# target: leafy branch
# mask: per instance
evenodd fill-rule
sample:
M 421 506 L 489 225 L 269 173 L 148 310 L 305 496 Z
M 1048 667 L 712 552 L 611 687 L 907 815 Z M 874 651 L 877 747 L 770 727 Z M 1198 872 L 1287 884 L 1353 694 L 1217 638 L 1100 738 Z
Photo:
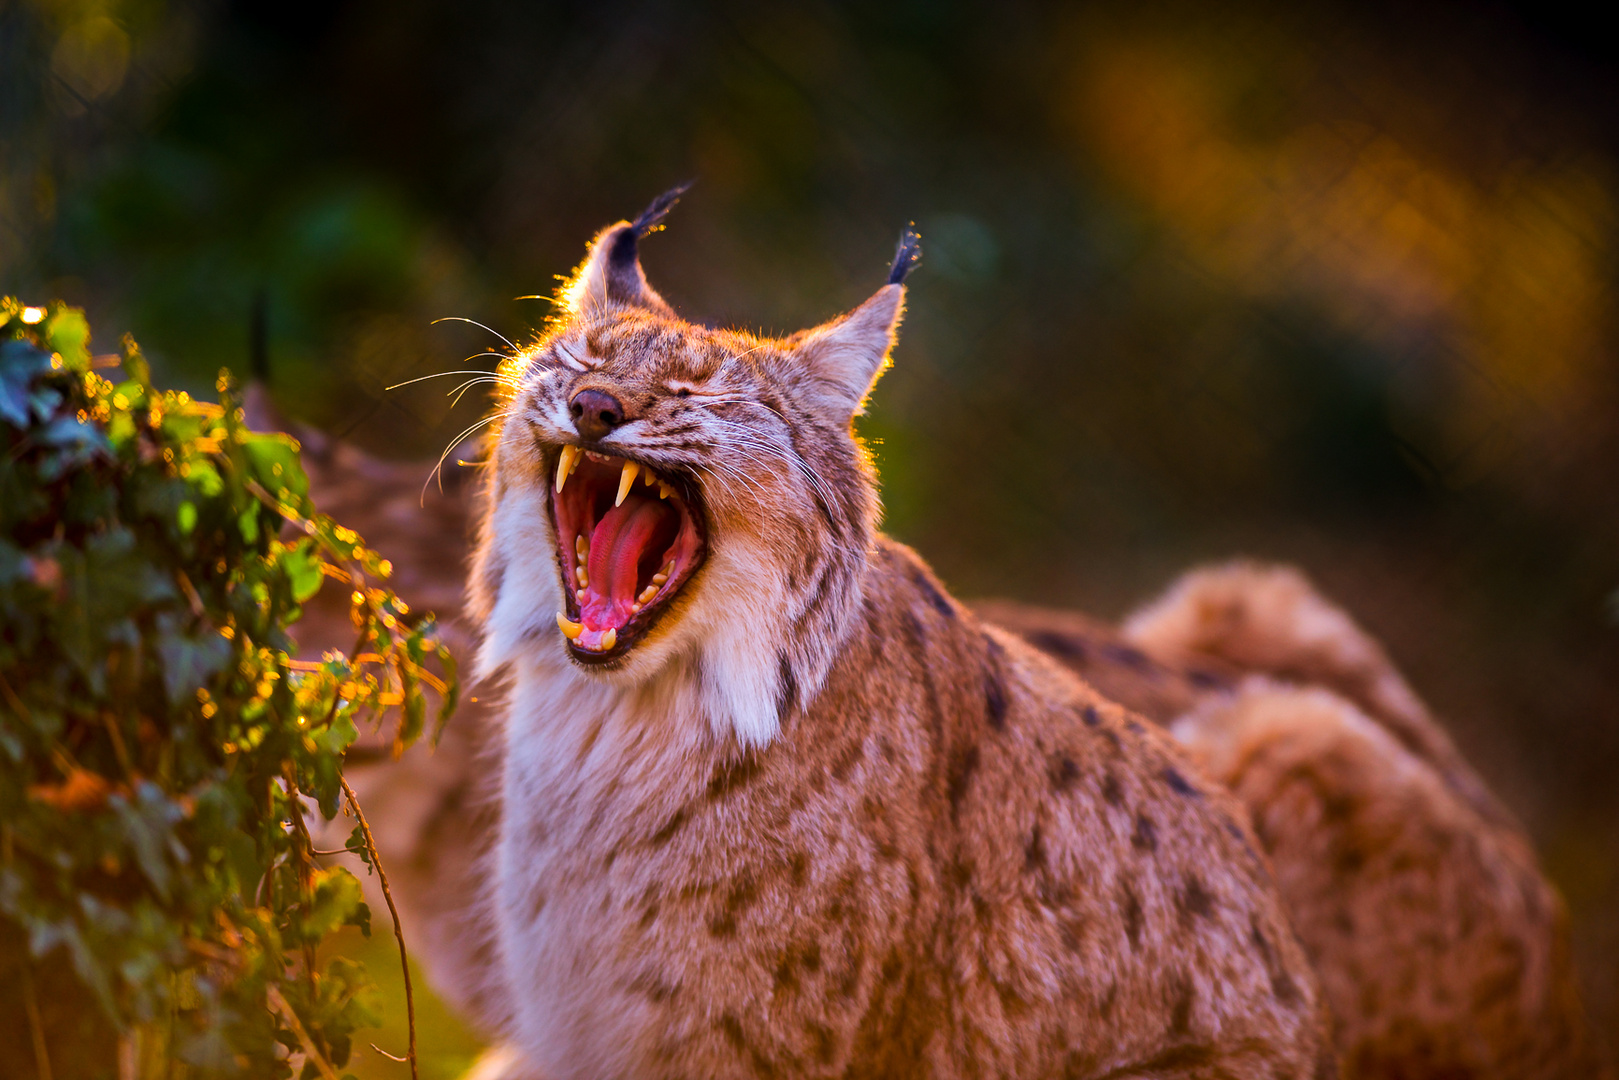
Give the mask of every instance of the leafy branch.
M 306 815 L 334 818 L 345 804 L 360 823 L 348 847 L 378 871 L 410 978 L 397 916 L 368 826 L 341 767 L 362 726 L 391 724 L 394 755 L 422 736 L 435 695 L 434 738 L 458 698 L 456 669 L 434 625 L 383 586 L 392 568 L 355 533 L 317 513 L 293 439 L 247 430 L 229 377 L 220 373 L 217 404 L 154 388 L 141 352 L 128 337 L 117 355 L 92 356 L 83 314 L 65 307 L 31 308 L 0 300 L 0 622 L 0 910 L 0 966 L 17 950 L 37 1071 L 71 1078 L 77 1011 L 94 1010 L 150 1074 L 182 1061 L 191 1075 L 337 1080 L 357 1029 L 378 1023 L 372 985 L 361 967 L 340 957 L 319 965 L 320 944 L 343 925 L 369 932 L 369 914 L 353 874 L 317 863 Z M 289 629 L 326 584 L 348 590 L 354 649 L 297 661 Z M 36 989 L 35 974 L 71 984 Z M 411 1065 L 415 1069 L 414 1004 L 411 1000 Z

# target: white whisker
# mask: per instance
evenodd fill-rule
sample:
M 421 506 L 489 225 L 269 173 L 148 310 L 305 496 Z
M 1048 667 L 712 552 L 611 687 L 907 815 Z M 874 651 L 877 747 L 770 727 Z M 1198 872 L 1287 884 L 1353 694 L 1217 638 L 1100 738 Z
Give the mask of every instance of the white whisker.
M 465 370 L 445 371 L 418 377 L 385 387 L 385 391 L 390 391 L 417 383 L 437 378 L 459 375 L 474 376 L 484 376 L 499 380 L 514 386 L 520 385 L 515 381 L 486 370 L 469 369 Z M 500 355 L 498 354 L 481 354 L 485 355 Z
M 459 321 L 480 327 L 497 337 L 510 347 L 515 352 L 520 351 L 516 345 L 497 331 L 478 321 L 463 317 L 455 317 L 451 316 L 434 320 L 429 325 L 435 325 L 444 321 Z
M 482 419 L 465 429 L 458 435 L 452 439 L 438 459 L 423 486 L 421 493 L 421 503 L 425 505 L 425 492 L 436 476 L 439 478 L 439 489 L 442 493 L 442 465 L 452 450 L 478 429 L 493 422 L 504 419 L 507 415 L 507 411 L 502 409 Z
M 755 440 L 754 445 L 762 449 L 770 449 L 795 465 L 829 505 L 835 501 L 830 485 L 790 446 L 784 446 L 756 430 L 716 416 L 715 420 L 733 433 L 732 437 L 746 438 L 750 437 Z M 755 404 L 779 416 L 775 410 L 760 403 L 743 401 L 747 404 Z
M 471 387 L 482 384 L 492 384 L 501 385 L 503 381 L 492 377 L 470 379 L 448 393 L 444 396 L 453 396 L 452 409 L 458 404 L 460 400 Z

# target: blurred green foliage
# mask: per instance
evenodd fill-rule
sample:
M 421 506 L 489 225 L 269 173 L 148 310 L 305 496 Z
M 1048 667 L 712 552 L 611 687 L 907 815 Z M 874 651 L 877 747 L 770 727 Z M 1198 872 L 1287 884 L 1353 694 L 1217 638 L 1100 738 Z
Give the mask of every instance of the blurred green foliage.
M 86 1038 L 83 1011 L 98 1009 L 140 1076 L 169 1076 L 172 1061 L 189 1065 L 188 1077 L 326 1075 L 349 1060 L 355 1030 L 381 1022 L 363 967 L 341 956 L 317 963 L 317 949 L 341 927 L 371 928 L 359 881 L 345 869 L 317 866 L 307 817 L 334 818 L 343 806 L 342 759 L 360 728 L 398 712 L 397 748 L 413 743 L 427 726 L 429 686 L 439 695 L 438 725 L 456 703 L 455 668 L 433 624 L 379 585 L 391 568 L 354 533 L 315 512 L 293 439 L 248 431 L 226 374 L 218 376 L 218 405 L 154 387 L 144 357 L 127 337 L 120 355 L 92 356 L 83 313 L 65 306 L 28 307 L 0 301 L 0 731 L 0 946 L 9 979 L 1 1051 L 7 1065 L 70 1078 L 111 1075 L 116 1066 L 107 1028 Z M 329 577 L 350 593 L 355 646 L 317 661 L 293 661 L 288 628 Z M 44 977 L 89 991 L 43 996 L 34 983 Z M 369 861 L 358 825 L 348 848 Z

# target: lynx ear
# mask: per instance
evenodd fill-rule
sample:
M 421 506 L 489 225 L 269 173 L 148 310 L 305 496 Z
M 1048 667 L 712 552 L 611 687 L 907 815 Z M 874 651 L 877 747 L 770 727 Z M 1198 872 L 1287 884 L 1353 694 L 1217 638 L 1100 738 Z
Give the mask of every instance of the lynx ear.
M 862 412 L 867 395 L 889 363 L 889 354 L 895 342 L 904 307 L 904 278 L 920 258 L 920 238 L 911 226 L 903 232 L 887 284 L 853 312 L 791 338 L 797 359 L 812 381 L 814 399 L 841 422 Z
M 592 242 L 586 259 L 563 289 L 563 300 L 568 310 L 576 315 L 596 312 L 615 305 L 631 305 L 649 308 L 664 314 L 673 314 L 667 303 L 648 283 L 638 259 L 638 240 L 662 227 L 663 219 L 689 187 L 689 183 L 665 192 L 656 199 L 632 222 L 620 222 L 602 231 Z

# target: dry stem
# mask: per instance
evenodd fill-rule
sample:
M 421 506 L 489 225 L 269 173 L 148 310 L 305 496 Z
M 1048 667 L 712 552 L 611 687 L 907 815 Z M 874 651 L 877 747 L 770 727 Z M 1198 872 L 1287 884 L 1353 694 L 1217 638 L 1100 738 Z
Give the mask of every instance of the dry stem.
M 23 980 L 24 1002 L 31 1034 L 37 1072 L 39 1080 L 52 1080 L 52 1073 L 43 1026 L 36 999 L 31 966 L 25 962 L 23 966 Z
M 407 1054 L 411 1070 L 412 1080 L 419 1080 L 417 1063 L 416 1028 L 412 986 L 406 947 L 396 906 L 368 823 L 360 807 L 354 792 L 345 777 L 338 776 L 348 803 L 360 825 L 368 854 L 375 869 L 390 913 L 394 932 L 399 948 L 406 1000 L 409 1042 Z
M 336 1071 L 316 1046 L 294 1011 L 276 986 L 272 984 L 267 987 L 267 996 L 271 1005 L 288 1025 L 297 1037 L 305 1052 L 306 1060 L 313 1062 L 326 1080 L 340 1080 Z

